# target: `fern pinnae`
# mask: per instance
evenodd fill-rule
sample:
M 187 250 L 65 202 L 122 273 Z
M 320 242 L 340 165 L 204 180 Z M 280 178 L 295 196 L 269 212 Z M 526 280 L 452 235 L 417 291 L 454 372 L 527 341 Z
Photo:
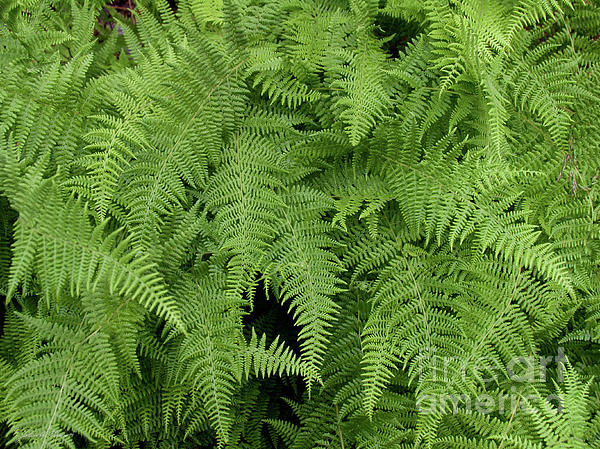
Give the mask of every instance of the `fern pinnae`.
M 54 449 L 77 447 L 357 448 L 490 448 L 596 447 L 600 442 L 599 405 L 598 204 L 599 18 L 597 0 L 450 0 L 284 0 L 139 0 L 135 6 L 100 0 L 4 0 L 0 8 L 0 291 L 8 295 L 0 305 L 0 446 Z M 535 378 L 520 382 L 512 373 L 516 361 L 526 372 L 533 363 Z

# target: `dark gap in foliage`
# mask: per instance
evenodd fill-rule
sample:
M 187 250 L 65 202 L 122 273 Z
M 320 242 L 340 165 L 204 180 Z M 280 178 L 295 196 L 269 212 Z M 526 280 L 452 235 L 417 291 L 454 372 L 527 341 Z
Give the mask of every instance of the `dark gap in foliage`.
M 299 426 L 301 425 L 300 421 L 289 406 L 283 399 L 290 399 L 294 401 L 301 402 L 303 393 L 305 392 L 304 383 L 300 378 L 289 378 L 284 377 L 280 378 L 273 378 L 263 382 L 260 388 L 262 394 L 267 395 L 268 399 L 268 417 L 283 420 Z M 267 441 L 269 436 L 267 425 L 263 425 L 261 430 L 265 441 Z
M 5 301 L 6 303 L 4 295 L 0 300 L 0 338 L 3 334 L 4 325 L 6 310 L 5 303 Z
M 382 46 L 383 50 L 389 55 L 394 58 L 398 58 L 412 39 L 418 35 L 419 31 L 419 25 L 413 22 L 408 22 L 400 18 L 393 17 L 386 15 L 379 15 L 375 23 L 375 34 L 378 38 L 386 40 Z
M 304 123 L 299 123 L 293 126 L 294 129 L 301 132 L 305 131 L 307 127 L 307 124 L 303 122 Z
M 7 447 L 6 445 L 8 441 L 9 428 L 7 424 L 3 422 L 0 422 L 0 447 Z
M 112 32 L 116 31 L 122 39 L 123 34 L 123 30 L 118 24 L 114 17 L 115 14 L 122 16 L 123 20 L 132 25 L 136 25 L 136 18 L 132 13 L 136 7 L 134 0 L 114 0 L 106 3 L 99 13 L 96 21 L 97 23 L 93 31 L 93 35 L 97 38 L 99 44 L 104 42 Z M 114 53 L 115 60 L 119 60 L 121 56 L 121 50 Z M 125 52 L 129 54 L 129 49 L 124 48 Z
M 11 254 L 11 248 L 13 244 L 13 233 L 14 225 L 18 215 L 10 206 L 8 200 L 4 197 L 0 197 L 0 208 L 5 212 L 0 219 L 0 291 L 6 293 L 10 266 Z M 6 311 L 6 298 L 3 294 L 0 298 L 0 336 L 2 336 Z
M 267 336 L 267 343 L 271 342 L 279 335 L 281 340 L 285 340 L 288 345 L 299 355 L 300 349 L 298 342 L 298 335 L 300 328 L 296 326 L 292 318 L 284 307 L 273 297 L 269 298 L 268 292 L 265 289 L 264 283 L 261 279 L 258 284 L 254 298 L 252 311 L 244 317 L 244 323 L 246 335 L 249 336 L 253 326 L 260 337 L 264 332 Z
M 117 437 L 123 436 L 122 435 L 121 429 L 115 429 L 115 430 L 113 433 L 114 436 Z M 114 444 L 108 447 L 110 448 L 107 449 L 119 449 L 123 448 L 123 446 L 119 444 Z
M 284 341 L 296 354 L 300 355 L 299 336 L 300 327 L 296 326 L 286 307 L 281 304 L 276 297 L 276 293 L 266 290 L 264 282 L 260 280 L 254 295 L 252 311 L 244 317 L 245 337 L 250 338 L 252 327 L 259 337 L 266 333 L 268 346 L 278 335 L 280 342 Z M 261 398 L 267 397 L 267 417 L 281 419 L 300 425 L 299 421 L 284 399 L 289 399 L 300 402 L 306 391 L 306 384 L 300 376 L 277 376 L 265 379 L 258 379 Z M 267 441 L 269 436 L 267 425 L 263 424 L 260 432 Z
M 168 3 L 171 8 L 173 12 L 177 12 L 178 7 L 177 2 L 178 4 L 177 0 L 168 0 Z
M 123 16 L 127 18 L 132 18 L 132 12 L 135 8 L 135 3 L 131 0 L 114 0 L 106 5 L 107 8 L 112 8 L 116 11 Z
M 87 446 L 87 440 L 81 435 L 77 433 L 73 433 L 73 440 L 75 444 L 75 447 L 80 448 L 88 447 Z
M 267 335 L 267 346 L 279 335 L 279 342 L 284 341 L 296 354 L 300 355 L 299 336 L 300 328 L 296 325 L 285 307 L 277 299 L 271 291 L 271 298 L 265 288 L 264 282 L 260 280 L 255 293 L 252 312 L 244 317 L 245 333 L 248 339 L 253 326 L 259 338 L 263 333 Z M 289 399 L 300 402 L 306 391 L 306 384 L 300 376 L 283 376 L 259 380 L 261 392 L 269 396 L 269 412 L 278 411 L 273 415 L 299 425 L 296 417 L 284 400 Z M 266 437 L 266 426 L 261 430 Z

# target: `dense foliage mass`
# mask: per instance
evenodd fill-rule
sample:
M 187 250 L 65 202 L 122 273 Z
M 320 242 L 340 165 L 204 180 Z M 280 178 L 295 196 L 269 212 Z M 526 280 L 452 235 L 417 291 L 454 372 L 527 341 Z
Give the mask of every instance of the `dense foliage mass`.
M 100 0 L 1 0 L 0 5 L 0 366 L 0 446 L 47 449 L 60 448 L 480 448 L 485 449 L 600 448 L 600 185 L 600 0 L 137 0 L 132 10 Z

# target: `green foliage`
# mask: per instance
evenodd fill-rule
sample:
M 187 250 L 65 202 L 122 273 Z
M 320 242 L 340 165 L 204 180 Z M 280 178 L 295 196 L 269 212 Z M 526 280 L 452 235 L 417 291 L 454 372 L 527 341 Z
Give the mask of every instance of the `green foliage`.
M 596 0 L 308 0 L 139 0 L 130 11 L 101 0 L 4 0 L 0 6 L 0 443 L 10 448 L 357 448 L 482 448 L 491 449 L 600 448 L 600 200 L 598 179 L 600 174 L 600 2 Z

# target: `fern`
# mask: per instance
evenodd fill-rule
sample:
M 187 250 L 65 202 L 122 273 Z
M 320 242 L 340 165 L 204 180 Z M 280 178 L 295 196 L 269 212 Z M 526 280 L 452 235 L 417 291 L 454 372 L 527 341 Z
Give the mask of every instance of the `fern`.
M 600 326 L 599 229 L 600 3 L 596 0 L 381 0 L 141 0 L 126 3 L 95 0 L 5 0 L 0 7 L 0 446 L 11 448 L 365 448 L 600 448 Z

